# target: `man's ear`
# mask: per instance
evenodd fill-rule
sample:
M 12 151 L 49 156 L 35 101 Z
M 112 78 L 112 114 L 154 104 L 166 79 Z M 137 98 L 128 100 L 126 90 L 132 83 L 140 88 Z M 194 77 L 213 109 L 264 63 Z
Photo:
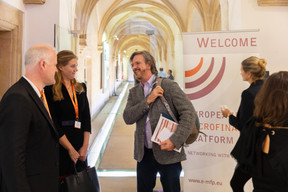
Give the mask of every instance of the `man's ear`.
M 43 59 L 38 62 L 40 63 L 38 63 L 40 68 L 43 69 L 45 68 L 47 64 L 45 60 Z
M 149 61 L 148 60 L 147 65 L 148 65 L 150 70 L 151 70 L 151 62 Z

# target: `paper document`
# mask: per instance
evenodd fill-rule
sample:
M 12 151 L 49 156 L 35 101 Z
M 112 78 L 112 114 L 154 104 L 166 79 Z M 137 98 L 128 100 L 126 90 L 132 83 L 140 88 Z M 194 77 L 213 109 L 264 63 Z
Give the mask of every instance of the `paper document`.
M 162 131 L 159 133 L 158 138 L 160 141 L 164 141 L 169 138 L 170 138 L 170 136 L 174 133 L 169 131 L 171 130 L 168 130 L 165 126 Z
M 178 125 L 177 123 L 165 117 L 161 114 L 160 118 L 159 119 L 156 127 L 151 139 L 152 141 L 159 144 L 161 142 L 166 140 L 170 138 L 176 130 Z M 180 149 L 175 149 L 177 148 L 173 149 L 178 152 L 179 152 L 181 151 L 181 147 Z

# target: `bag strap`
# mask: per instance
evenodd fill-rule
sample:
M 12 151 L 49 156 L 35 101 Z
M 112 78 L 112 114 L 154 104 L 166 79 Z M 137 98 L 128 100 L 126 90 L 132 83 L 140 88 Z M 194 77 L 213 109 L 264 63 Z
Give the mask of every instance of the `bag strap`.
M 84 162 L 82 163 L 83 162 L 79 162 L 79 164 L 78 161 L 81 161 L 79 160 L 77 160 L 76 164 L 71 160 L 72 161 L 75 173 L 76 174 L 80 172 L 84 170 L 86 170 L 90 167 L 83 164 Z M 76 165 L 77 164 L 78 162 L 78 169 L 79 168 L 82 170 L 80 171 L 78 171 Z
M 74 169 L 76 176 L 78 172 L 76 166 L 76 165 L 73 161 L 73 163 Z
M 264 123 L 263 126 L 267 128 L 276 129 L 288 129 L 288 127 L 274 126 L 276 127 L 269 125 L 271 124 Z
M 178 123 L 178 122 L 169 105 L 167 101 L 163 95 L 161 98 L 160 96 L 160 98 L 162 102 L 166 108 L 169 114 L 176 123 Z M 196 116 L 195 125 L 198 132 L 203 134 L 206 135 L 206 134 L 201 131 L 200 130 L 200 124 L 198 115 Z M 157 77 L 157 85 L 161 86 L 163 78 L 159 77 Z
M 164 95 L 160 97 L 160 98 L 162 102 L 166 108 L 169 114 L 176 123 L 178 123 L 178 122 L 169 105 L 167 101 L 164 96 Z M 161 86 L 163 78 L 159 77 L 157 79 L 157 85 Z

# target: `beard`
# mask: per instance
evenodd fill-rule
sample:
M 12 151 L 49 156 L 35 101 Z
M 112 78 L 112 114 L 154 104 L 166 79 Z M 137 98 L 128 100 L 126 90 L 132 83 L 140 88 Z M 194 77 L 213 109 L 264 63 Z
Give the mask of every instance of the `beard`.
M 143 77 L 146 71 L 145 69 L 141 70 L 142 69 L 137 70 L 139 69 L 135 70 L 134 71 L 134 78 L 139 81 L 141 81 L 141 80 Z

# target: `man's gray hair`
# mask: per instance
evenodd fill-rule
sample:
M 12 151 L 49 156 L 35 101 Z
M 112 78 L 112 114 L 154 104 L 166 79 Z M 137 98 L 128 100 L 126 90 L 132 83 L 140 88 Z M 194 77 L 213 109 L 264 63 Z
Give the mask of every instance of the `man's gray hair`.
M 51 57 L 53 53 L 53 52 L 51 51 L 55 49 L 49 45 L 48 45 L 41 44 L 33 46 L 26 51 L 25 56 L 25 60 L 24 62 L 25 66 L 33 64 L 31 65 L 33 65 L 40 61 L 42 59 L 47 61 Z

